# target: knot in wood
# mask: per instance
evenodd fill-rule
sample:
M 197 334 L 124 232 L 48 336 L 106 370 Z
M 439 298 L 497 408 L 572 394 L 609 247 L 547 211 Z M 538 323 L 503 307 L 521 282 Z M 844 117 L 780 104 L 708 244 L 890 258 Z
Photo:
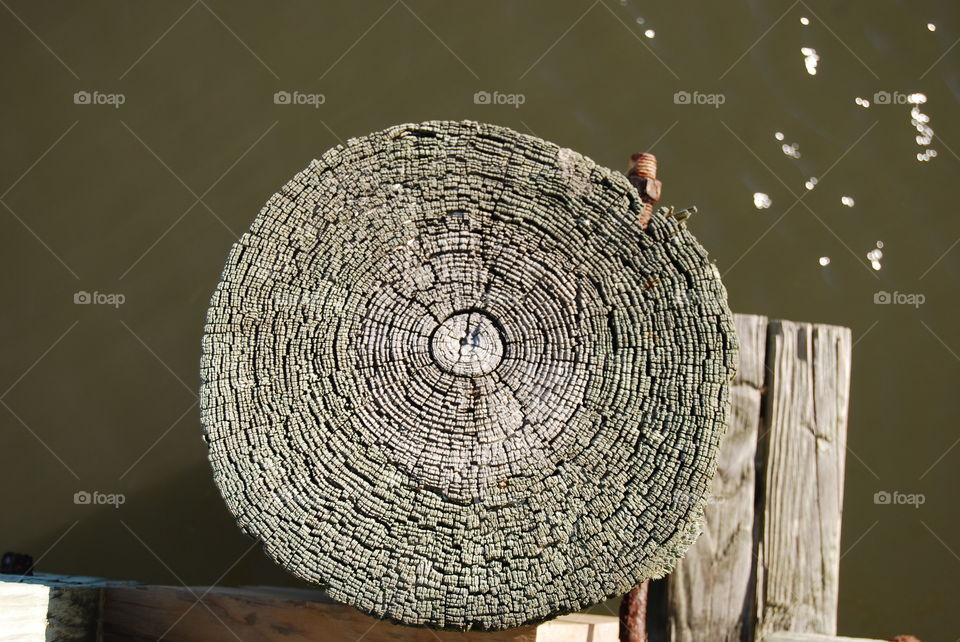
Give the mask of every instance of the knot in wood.
M 430 347 L 431 355 L 438 367 L 449 373 L 462 376 L 478 376 L 492 373 L 503 359 L 505 348 L 503 335 L 497 327 L 497 323 L 486 312 L 479 310 L 455 313 L 437 326 L 430 337 Z

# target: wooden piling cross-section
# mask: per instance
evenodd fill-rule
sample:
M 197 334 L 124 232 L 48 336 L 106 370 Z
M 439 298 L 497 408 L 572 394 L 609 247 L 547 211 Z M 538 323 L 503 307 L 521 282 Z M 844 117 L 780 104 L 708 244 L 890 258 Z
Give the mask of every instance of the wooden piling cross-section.
M 279 564 L 364 612 L 414 625 L 451 629 L 504 629 L 585 608 L 671 570 L 696 535 L 728 412 L 728 390 L 737 358 L 733 322 L 719 273 L 681 218 L 656 212 L 641 226 L 659 193 L 652 156 L 635 159 L 640 193 L 628 178 L 567 149 L 491 124 L 446 121 L 403 125 L 352 140 L 320 157 L 277 192 L 231 252 L 208 313 L 203 342 L 201 416 L 215 481 L 239 524 Z

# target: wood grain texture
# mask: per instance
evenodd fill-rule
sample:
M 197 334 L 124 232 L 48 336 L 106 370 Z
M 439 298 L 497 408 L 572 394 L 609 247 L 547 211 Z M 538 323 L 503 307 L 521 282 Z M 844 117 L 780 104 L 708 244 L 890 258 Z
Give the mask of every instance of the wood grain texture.
M 749 642 L 775 632 L 790 631 L 835 634 L 842 502 L 851 352 L 850 330 L 833 326 L 798 323 L 737 315 L 736 320 L 741 346 L 739 371 L 731 390 L 731 423 L 721 447 L 713 501 L 707 508 L 704 533 L 668 580 L 667 622 L 672 642 L 710 639 Z
M 210 305 L 203 343 L 201 409 L 215 480 L 242 529 L 262 542 L 267 554 L 294 573 L 373 616 L 446 629 L 502 629 L 577 611 L 670 570 L 696 536 L 728 411 L 729 381 L 737 359 L 733 323 L 716 268 L 683 224 L 656 212 L 644 231 L 636 225 L 644 205 L 627 179 L 570 150 L 496 126 L 467 122 L 431 122 L 396 127 L 351 141 L 326 153 L 275 194 L 233 249 Z
M 321 591 L 268 587 L 225 588 L 221 587 L 174 587 L 152 586 L 85 577 L 42 574 L 27 578 L 0 575 L 0 641 L 35 642 L 48 639 L 60 642 L 152 642 L 161 638 L 173 642 L 210 642 L 242 640 L 246 642 L 358 642 L 617 642 L 618 618 L 583 614 L 568 615 L 537 625 L 490 633 L 437 631 L 407 627 L 371 618 L 346 605 L 336 603 Z
M 668 628 L 672 642 L 747 642 L 752 640 L 755 605 L 754 531 L 755 511 L 756 447 L 759 429 L 767 338 L 767 317 L 737 314 L 735 318 L 740 347 L 739 366 L 731 388 L 731 419 L 720 449 L 718 466 L 704 520 L 704 531 L 667 580 L 668 608 Z
M 849 329 L 832 326 L 775 321 L 769 325 L 767 354 L 768 396 L 764 414 L 766 465 L 763 494 L 763 527 L 758 549 L 758 639 L 777 630 L 835 635 L 839 573 L 840 535 L 851 355 L 851 335 Z
M 409 627 L 371 618 L 346 605 L 334 603 L 310 592 L 260 588 L 240 589 L 215 588 L 209 591 L 202 587 L 195 588 L 142 586 L 108 588 L 105 593 L 103 619 L 103 642 L 153 641 L 162 637 L 171 642 L 230 642 L 238 638 L 246 642 L 356 642 L 361 639 L 365 642 L 616 642 L 617 618 L 585 615 L 565 616 L 537 626 L 527 626 L 499 632 L 464 632 L 438 631 Z M 202 596 L 202 603 L 198 604 L 195 595 Z

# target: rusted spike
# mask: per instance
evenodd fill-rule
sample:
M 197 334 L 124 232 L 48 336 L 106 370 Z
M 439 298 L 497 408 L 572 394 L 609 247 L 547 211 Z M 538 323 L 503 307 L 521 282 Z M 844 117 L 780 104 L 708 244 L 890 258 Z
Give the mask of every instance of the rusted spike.
M 646 616 L 649 582 L 644 582 L 631 590 L 627 595 L 622 598 L 619 615 L 620 623 L 620 642 L 648 642 L 646 626 Z
M 652 213 L 654 206 L 660 199 L 662 185 L 660 181 L 656 179 L 657 171 L 657 161 L 655 155 L 648 153 L 636 153 L 631 156 L 629 169 L 627 174 L 628 178 L 638 191 L 644 204 L 644 211 L 641 217 L 641 227 L 646 228 Z

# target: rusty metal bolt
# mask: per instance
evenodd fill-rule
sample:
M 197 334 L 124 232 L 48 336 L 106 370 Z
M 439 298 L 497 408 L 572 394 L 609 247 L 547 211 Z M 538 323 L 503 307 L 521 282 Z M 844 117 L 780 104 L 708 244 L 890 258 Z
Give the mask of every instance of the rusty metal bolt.
M 648 153 L 636 153 L 631 156 L 631 163 L 628 175 L 644 176 L 654 178 L 656 177 L 657 169 L 657 161 L 655 155 Z
M 641 226 L 645 228 L 650 218 L 654 205 L 660 200 L 662 185 L 656 178 L 657 170 L 657 160 L 653 154 L 645 153 L 636 153 L 631 156 L 629 169 L 627 175 L 630 181 L 638 191 L 644 206 L 644 211 L 641 217 Z

